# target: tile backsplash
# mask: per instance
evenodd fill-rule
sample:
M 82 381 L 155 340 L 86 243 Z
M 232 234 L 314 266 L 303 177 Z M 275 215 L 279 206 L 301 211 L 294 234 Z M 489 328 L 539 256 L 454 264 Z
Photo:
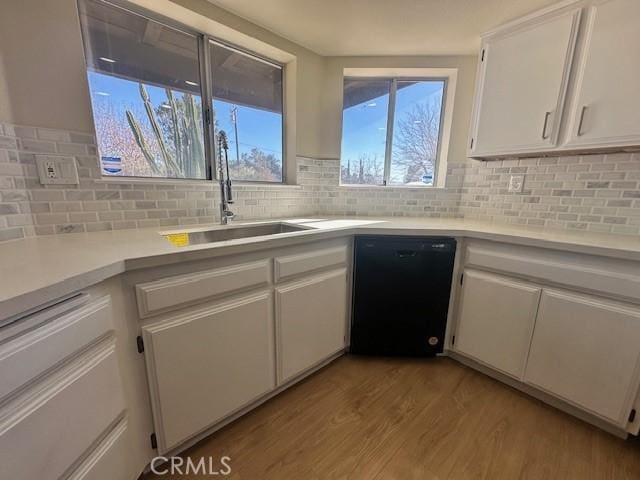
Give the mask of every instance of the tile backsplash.
M 461 217 L 458 207 L 463 179 L 463 169 L 458 165 L 449 164 L 447 175 L 447 187 L 435 189 L 420 187 L 339 186 L 340 165 L 338 159 L 322 160 L 305 159 L 304 164 L 298 163 L 298 178 L 305 188 L 312 191 L 318 214 L 323 215 L 395 216 L 428 217 Z
M 483 162 L 465 159 L 448 164 L 446 188 L 368 187 L 364 186 L 350 187 L 339 186 L 339 161 L 334 159 L 297 158 L 298 185 L 236 185 L 234 211 L 239 219 L 260 219 L 290 216 L 331 215 L 412 216 L 471 218 L 545 228 L 563 228 L 633 235 L 640 235 L 640 153 L 516 159 Z M 101 176 L 93 136 L 82 133 L 0 124 L 0 241 L 38 235 L 148 227 L 167 227 L 211 223 L 217 215 L 218 185 L 212 182 L 176 181 L 141 181 L 104 180 Z M 75 158 L 79 173 L 80 185 L 40 185 L 36 169 L 36 155 L 55 155 Z M 510 175 L 525 175 L 523 193 L 507 192 Z
M 218 185 L 212 182 L 194 181 L 142 181 L 104 180 L 101 175 L 93 136 L 85 134 L 3 124 L 0 128 L 0 240 L 20 238 L 27 236 L 146 227 L 169 227 L 213 222 L 217 212 Z M 251 219 L 307 215 L 315 212 L 313 198 L 300 186 L 245 185 L 234 186 L 235 201 L 233 209 L 239 219 Z M 36 168 L 37 155 L 60 155 L 74 158 L 78 167 L 79 185 L 40 185 Z
M 514 159 L 486 162 L 469 162 L 465 171 L 459 210 L 464 217 L 498 222 L 552 228 L 563 228 L 606 233 L 640 235 L 640 153 L 615 153 L 560 157 Z M 523 193 L 507 192 L 510 175 L 524 175 L 525 180 Z

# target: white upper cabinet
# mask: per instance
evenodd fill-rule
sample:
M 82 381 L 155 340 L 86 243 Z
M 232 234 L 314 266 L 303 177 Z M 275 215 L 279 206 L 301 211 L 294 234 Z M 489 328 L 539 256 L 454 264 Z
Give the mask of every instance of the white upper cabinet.
M 580 60 L 576 65 L 576 94 L 571 110 L 571 116 L 568 128 L 569 138 L 567 144 L 574 147 L 608 147 L 640 145 L 640 56 L 637 51 L 640 40 L 640 0 L 599 0 L 589 10 L 584 32 L 585 44 Z
M 480 56 L 479 79 L 476 95 L 476 105 L 470 150 L 472 156 L 498 155 L 532 151 L 544 151 L 554 148 L 557 142 L 559 121 L 561 117 L 568 79 L 568 68 L 572 60 L 581 9 L 573 9 L 559 14 L 542 16 L 517 27 L 485 38 Z
M 640 42 L 640 2 L 636 0 L 567 0 L 484 35 L 479 67 L 469 149 L 470 157 L 482 158 L 587 152 L 595 150 L 614 151 L 640 146 L 640 56 L 634 51 Z

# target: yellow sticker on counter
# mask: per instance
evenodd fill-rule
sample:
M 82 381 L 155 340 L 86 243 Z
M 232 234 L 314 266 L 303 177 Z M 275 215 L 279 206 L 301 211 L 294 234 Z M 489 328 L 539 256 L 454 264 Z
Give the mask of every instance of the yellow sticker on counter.
M 165 235 L 165 236 L 169 242 L 178 247 L 189 246 L 189 235 L 186 233 L 178 233 L 176 234 L 169 234 Z

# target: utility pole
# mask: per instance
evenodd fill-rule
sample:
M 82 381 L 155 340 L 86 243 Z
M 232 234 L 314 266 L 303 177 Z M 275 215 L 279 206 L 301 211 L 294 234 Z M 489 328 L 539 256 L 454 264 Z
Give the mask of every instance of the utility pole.
M 234 127 L 235 144 L 236 150 L 236 163 L 239 167 L 240 163 L 239 143 L 238 140 L 238 129 L 237 125 L 238 117 L 238 109 L 235 104 L 231 109 L 230 113 L 231 117 L 231 121 Z

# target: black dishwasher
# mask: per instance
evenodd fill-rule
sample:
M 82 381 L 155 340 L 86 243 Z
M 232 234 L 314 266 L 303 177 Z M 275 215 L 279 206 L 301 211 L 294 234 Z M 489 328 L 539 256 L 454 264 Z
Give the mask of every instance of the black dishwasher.
M 376 236 L 357 236 L 355 240 L 355 260 L 350 352 L 357 354 L 382 355 L 431 356 L 442 352 L 447 319 L 456 245 L 456 241 L 451 238 Z

